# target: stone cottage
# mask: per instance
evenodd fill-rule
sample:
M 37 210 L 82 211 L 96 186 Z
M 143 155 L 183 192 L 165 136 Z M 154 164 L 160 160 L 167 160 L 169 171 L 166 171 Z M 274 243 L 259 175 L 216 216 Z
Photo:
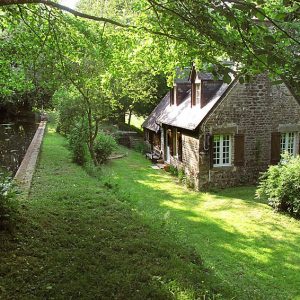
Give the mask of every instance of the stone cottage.
M 260 172 L 265 171 L 269 165 L 278 163 L 282 152 L 287 152 L 293 155 L 299 154 L 300 148 L 300 105 L 285 84 L 273 85 L 266 75 L 259 75 L 251 83 L 241 84 L 235 78 L 229 85 L 220 80 L 215 80 L 211 74 L 198 72 L 192 67 L 188 78 L 175 80 L 173 88 L 162 100 L 145 121 L 143 125 L 146 140 L 152 145 L 152 149 L 159 149 L 162 153 L 163 160 L 167 163 L 183 169 L 187 177 L 193 184 L 197 190 L 211 186 L 224 187 L 256 183 Z

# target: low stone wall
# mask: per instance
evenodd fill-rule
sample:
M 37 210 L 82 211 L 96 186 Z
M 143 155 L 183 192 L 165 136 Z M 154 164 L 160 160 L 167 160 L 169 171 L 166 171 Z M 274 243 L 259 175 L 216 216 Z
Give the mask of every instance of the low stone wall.
M 117 132 L 118 137 L 117 139 L 118 143 L 124 146 L 129 148 L 133 148 L 139 144 L 144 142 L 144 141 L 143 137 L 140 136 L 136 133 L 138 132 L 130 131 L 121 131 Z
M 41 146 L 46 126 L 46 121 L 41 121 L 33 138 L 30 145 L 27 150 L 22 162 L 14 178 L 14 180 L 22 192 L 21 197 L 23 198 L 27 198 L 30 190 L 32 180 Z

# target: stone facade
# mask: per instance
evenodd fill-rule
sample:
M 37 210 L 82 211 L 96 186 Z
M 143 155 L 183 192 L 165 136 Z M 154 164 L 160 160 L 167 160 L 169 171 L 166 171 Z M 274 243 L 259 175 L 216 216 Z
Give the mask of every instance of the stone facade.
M 200 138 L 200 144 L 203 143 L 205 133 L 216 134 L 230 134 L 232 147 L 231 166 L 227 167 L 210 167 L 208 153 L 200 152 L 199 181 L 199 188 L 210 186 L 216 186 L 221 187 L 255 183 L 257 180 L 260 172 L 265 170 L 270 163 L 271 147 L 271 133 L 294 129 L 293 131 L 298 132 L 298 136 L 296 140 L 296 150 L 299 154 L 300 107 L 285 85 L 272 86 L 266 75 L 262 75 L 257 77 L 255 81 L 251 83 L 242 85 L 237 82 L 225 97 L 212 112 L 201 126 L 199 130 Z M 244 151 L 244 156 L 245 162 L 243 166 L 234 166 L 234 134 L 244 134 L 245 138 Z
M 199 177 L 199 140 L 198 133 L 194 131 L 189 131 L 176 128 L 181 133 L 182 137 L 182 154 L 181 159 L 176 151 L 174 155 L 170 155 L 170 159 L 169 164 L 174 166 L 178 169 L 183 169 L 191 185 L 197 187 L 199 186 L 198 175 Z M 163 126 L 161 131 L 162 133 L 161 138 L 162 136 L 161 142 L 164 160 L 167 161 L 166 147 L 167 143 L 166 139 L 167 135 L 167 130 L 170 129 L 174 131 L 174 127 L 167 126 Z
M 199 186 L 199 180 L 198 182 L 199 174 L 199 137 L 193 133 L 184 132 L 182 138 L 182 162 L 185 173 L 187 178 L 189 178 L 190 182 L 191 185 L 197 187 Z
M 272 85 L 266 74 L 257 76 L 252 82 L 244 84 L 234 81 L 211 107 L 195 129 L 185 129 L 168 125 L 161 124 L 161 149 L 164 154 L 164 159 L 171 165 L 184 169 L 187 179 L 197 190 L 212 187 L 226 187 L 247 184 L 253 184 L 257 182 L 260 172 L 265 171 L 271 163 L 272 149 L 272 136 L 276 133 L 280 143 L 280 134 L 290 132 L 295 134 L 295 152 L 300 153 L 300 106 L 285 85 Z M 213 137 L 217 135 L 222 136 L 229 136 L 230 152 L 227 164 L 213 164 L 213 148 L 214 144 Z M 172 155 L 167 155 L 167 146 L 170 142 L 176 150 Z M 181 155 L 178 155 L 178 131 L 180 135 L 181 146 Z M 196 106 L 191 109 L 199 109 L 199 115 L 202 111 Z M 278 159 L 280 156 L 280 147 L 278 147 Z M 191 101 L 190 98 L 183 101 Z

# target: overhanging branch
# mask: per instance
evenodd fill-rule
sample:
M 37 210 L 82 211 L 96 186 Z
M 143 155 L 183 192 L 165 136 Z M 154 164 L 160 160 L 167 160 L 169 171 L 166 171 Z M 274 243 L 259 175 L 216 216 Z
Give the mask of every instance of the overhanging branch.
M 47 6 L 71 13 L 74 16 L 82 18 L 99 22 L 103 22 L 109 24 L 114 25 L 118 27 L 131 29 L 134 30 L 143 30 L 149 33 L 157 35 L 164 36 L 168 38 L 182 41 L 183 38 L 170 34 L 163 32 L 152 30 L 146 27 L 138 26 L 127 24 L 121 23 L 112 19 L 103 17 L 99 17 L 79 12 L 79 11 L 75 10 L 63 5 L 47 0 L 0 0 L 0 7 L 13 5 L 36 4 L 43 4 Z
M 125 28 L 132 27 L 132 26 L 124 24 L 121 23 L 104 17 L 100 17 L 94 16 L 80 12 L 63 5 L 47 0 L 0 0 L 0 6 L 4 6 L 15 5 L 20 4 L 18 5 L 27 4 L 42 4 L 68 12 L 72 14 L 77 17 L 83 18 L 100 22 L 106 22 L 116 26 Z

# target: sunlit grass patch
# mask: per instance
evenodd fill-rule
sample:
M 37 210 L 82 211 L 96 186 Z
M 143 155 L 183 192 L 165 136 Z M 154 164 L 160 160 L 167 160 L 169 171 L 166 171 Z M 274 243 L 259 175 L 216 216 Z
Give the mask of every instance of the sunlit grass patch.
M 223 283 L 209 270 L 204 266 L 202 259 L 195 249 L 175 240 L 162 225 L 154 226 L 125 201 L 135 195 L 134 185 L 128 184 L 126 189 L 118 185 L 119 180 L 126 180 L 126 176 L 110 168 L 115 162 L 108 163 L 107 170 L 101 173 L 101 181 L 96 177 L 89 176 L 84 169 L 72 163 L 65 139 L 57 134 L 50 128 L 44 142 L 39 165 L 34 178 L 30 199 L 22 203 L 22 212 L 18 226 L 13 236 L 0 234 L 0 255 L 1 259 L 0 270 L 0 299 L 154 299 L 211 299 L 230 298 L 231 293 Z M 135 169 L 136 175 L 140 172 L 147 172 L 148 166 L 137 161 Z M 143 194 L 143 184 L 137 183 L 141 188 L 138 193 Z M 166 213 L 162 220 L 168 221 L 170 216 Z
M 198 252 L 204 259 L 205 265 L 216 272 L 220 280 L 229 285 L 237 299 L 300 299 L 300 222 L 287 216 L 274 212 L 267 204 L 255 199 L 255 187 L 242 187 L 226 189 L 213 193 L 201 193 L 192 191 L 180 185 L 177 179 L 160 170 L 154 170 L 150 167 L 150 163 L 137 153 L 129 152 L 129 156 L 122 160 L 114 162 L 105 168 L 115 174 L 115 182 L 118 187 L 118 193 L 127 194 L 126 201 L 157 228 L 162 225 L 171 232 L 174 238 L 196 248 Z

